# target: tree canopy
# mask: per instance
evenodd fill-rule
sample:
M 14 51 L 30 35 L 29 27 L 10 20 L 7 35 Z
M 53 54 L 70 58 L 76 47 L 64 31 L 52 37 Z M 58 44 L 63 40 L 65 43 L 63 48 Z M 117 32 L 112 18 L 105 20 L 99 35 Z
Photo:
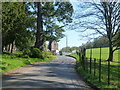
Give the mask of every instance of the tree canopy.
M 44 43 L 47 40 L 51 41 L 53 40 L 60 41 L 58 40 L 64 37 L 63 31 L 64 33 L 64 29 L 63 28 L 66 23 L 70 23 L 72 22 L 72 18 L 71 18 L 73 10 L 73 7 L 70 2 L 4 2 L 2 5 L 2 27 L 2 43 L 3 41 L 2 49 L 11 45 L 13 46 L 11 48 L 14 46 L 15 46 L 20 49 L 27 48 L 25 47 L 33 46 L 42 50 Z M 11 50 L 12 53 L 12 49 Z
M 62 32 L 65 30 L 63 30 L 61 25 L 57 25 L 59 24 L 63 24 L 64 26 L 64 24 L 72 22 L 72 18 L 71 18 L 73 10 L 73 8 L 71 4 L 72 3 L 66 2 L 46 2 L 42 3 L 39 2 L 35 3 L 37 6 L 37 28 L 36 39 L 35 46 L 33 47 L 40 48 L 42 51 L 43 47 L 46 37 L 49 37 L 50 42 L 52 40 L 58 40 L 63 37 L 63 36 Z M 44 29 L 45 27 L 45 31 Z M 48 38 L 47 39 L 48 41 Z

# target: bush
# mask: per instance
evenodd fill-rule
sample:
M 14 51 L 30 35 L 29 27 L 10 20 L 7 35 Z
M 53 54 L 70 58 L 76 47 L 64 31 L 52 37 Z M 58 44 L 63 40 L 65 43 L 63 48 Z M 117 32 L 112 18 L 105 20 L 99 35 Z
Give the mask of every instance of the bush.
M 29 58 L 29 55 L 25 54 L 27 55 L 23 55 L 24 58 Z
M 9 56 L 13 59 L 16 58 L 16 55 L 12 54 Z
M 52 58 L 53 56 L 51 52 L 45 51 L 43 53 L 42 51 L 42 56 L 45 58 Z
M 23 52 L 23 56 L 28 55 L 28 56 L 32 55 L 31 50 L 29 49 L 25 49 Z
M 41 49 L 36 48 L 32 48 L 31 51 L 32 56 L 31 54 L 30 57 L 35 58 L 43 58 L 42 53 L 40 50 Z
M 36 48 L 33 48 L 29 49 L 25 49 L 23 53 L 23 56 L 22 57 L 27 58 L 31 57 L 29 58 L 43 58 L 41 59 L 46 58 L 50 58 L 54 57 L 52 53 L 48 51 L 43 51 L 43 52 L 39 50 L 41 49 Z
M 27 64 L 31 64 L 29 60 L 24 60 L 23 63 L 27 65 Z

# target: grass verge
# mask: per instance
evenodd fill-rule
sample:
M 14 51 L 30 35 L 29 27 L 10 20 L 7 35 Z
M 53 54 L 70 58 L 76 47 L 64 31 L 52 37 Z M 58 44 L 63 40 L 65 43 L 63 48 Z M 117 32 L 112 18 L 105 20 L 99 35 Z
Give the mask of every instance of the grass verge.
M 26 65 L 36 63 L 34 62 L 46 61 L 55 59 L 57 57 L 54 56 L 50 58 L 42 58 L 44 59 L 38 58 L 26 58 L 18 57 L 22 54 L 18 53 L 14 53 L 16 54 L 6 54 L 0 55 L 0 73 L 3 74 L 8 71 L 11 70 L 21 67 L 25 66 Z
M 76 69 L 79 75 L 83 77 L 85 80 L 86 81 L 91 84 L 91 85 L 101 89 L 107 88 L 111 89 L 110 88 L 114 89 L 112 88 L 116 89 L 120 88 L 120 78 L 119 80 L 120 72 L 118 71 L 119 67 L 118 69 L 119 65 L 119 63 L 111 62 L 110 71 L 110 84 L 108 87 L 107 80 L 107 74 L 108 76 L 107 67 L 108 69 L 107 65 L 107 62 L 102 62 L 101 66 L 102 64 L 101 71 L 101 82 L 99 82 L 99 71 L 98 67 L 99 63 L 97 60 L 96 65 L 96 73 L 94 76 L 94 64 L 92 61 L 92 72 L 90 75 L 89 70 L 90 72 L 89 64 L 89 60 L 88 63 L 88 71 L 85 71 L 82 66 L 79 60 L 79 56 L 76 54 L 72 54 L 70 55 L 66 55 L 74 58 L 77 60 Z

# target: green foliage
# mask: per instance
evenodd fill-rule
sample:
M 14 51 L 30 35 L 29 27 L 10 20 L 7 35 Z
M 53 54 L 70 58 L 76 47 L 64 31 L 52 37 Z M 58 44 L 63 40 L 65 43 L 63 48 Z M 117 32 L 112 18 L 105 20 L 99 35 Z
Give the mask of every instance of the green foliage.
M 31 58 L 50 58 L 54 57 L 51 52 L 47 51 L 41 51 L 40 49 L 36 48 L 33 48 L 29 49 L 24 49 L 23 54 L 24 55 L 21 57 L 28 58 L 30 57 Z
M 47 27 L 46 36 L 46 40 L 50 41 L 50 40 L 54 41 L 52 40 L 60 41 L 58 40 L 64 37 L 63 31 L 64 33 L 65 30 L 63 28 L 63 26 L 56 25 L 55 23 L 51 23 L 51 24 L 48 23 Z
M 89 83 L 97 87 L 98 88 L 102 88 L 100 89 L 105 88 L 118 88 L 119 86 L 120 80 L 118 79 L 120 74 L 119 71 L 118 67 L 119 69 L 119 63 L 115 62 L 111 62 L 110 69 L 111 69 L 110 72 L 110 84 L 108 87 L 107 81 L 107 77 L 108 73 L 107 71 L 108 67 L 108 63 L 104 61 L 101 63 L 101 74 L 102 72 L 101 77 L 102 75 L 101 79 L 101 83 L 100 84 L 98 79 L 99 77 L 99 66 L 98 68 L 99 64 L 99 60 L 96 61 L 96 75 L 95 77 L 93 73 L 94 71 L 94 64 L 92 61 L 92 74 L 89 74 L 91 73 L 85 71 L 83 68 L 81 63 L 79 59 L 79 56 L 75 54 L 70 54 L 72 55 L 66 55 L 74 58 L 78 61 L 77 62 L 76 69 L 80 76 L 81 76 Z M 90 70 L 89 65 L 90 65 L 90 61 L 88 59 L 88 71 Z M 95 57 L 95 53 L 94 56 L 92 57 Z
M 27 12 L 26 9 L 26 4 L 22 2 L 21 3 L 19 2 L 3 2 L 2 5 L 2 37 L 3 47 L 6 47 L 14 42 L 16 42 L 13 44 L 15 44 L 17 48 L 22 49 L 27 47 L 31 45 L 31 42 L 33 38 L 32 33 L 32 32 L 27 29 L 34 26 L 34 22 L 35 18 L 34 17 L 30 17 L 26 12 Z M 31 22 L 32 26 L 30 24 Z
M 60 50 L 63 52 L 71 52 L 77 50 L 79 50 L 79 47 L 74 47 L 76 46 L 72 47 L 65 47 Z
M 43 52 L 39 50 L 41 49 L 36 48 L 32 48 L 34 49 L 31 49 L 32 56 L 31 54 L 30 57 L 35 58 L 43 58 L 42 53 Z
M 65 56 L 67 56 L 75 58 L 78 62 L 79 60 L 79 56 L 76 54 L 72 54 L 68 55 Z
M 116 47 L 120 47 L 120 30 L 119 30 L 113 39 L 113 43 Z
M 51 52 L 47 51 L 43 51 L 42 54 L 43 57 L 46 58 L 50 58 L 54 57 Z
M 27 54 L 23 55 L 24 58 L 29 58 L 29 55 L 25 55 Z
M 109 56 L 109 48 L 107 47 L 103 48 L 101 48 L 101 54 L 102 58 L 100 59 L 104 60 L 108 60 L 107 59 Z M 93 48 L 92 51 L 92 58 L 94 58 L 99 59 L 100 57 L 100 48 Z M 118 61 L 119 60 L 119 56 L 118 58 L 119 54 L 118 55 L 119 51 L 117 49 L 114 53 L 113 57 L 113 61 Z M 87 49 L 86 52 L 86 57 L 89 58 L 90 58 L 90 53 L 91 49 Z
M 109 43 L 107 42 L 109 42 L 107 36 L 105 35 L 106 36 L 102 36 L 95 38 L 93 42 L 88 42 L 80 47 L 87 48 L 88 49 L 92 47 L 93 48 L 105 47 L 109 47 Z
M 26 55 L 31 56 L 32 54 L 30 49 L 24 49 L 23 54 L 24 55 Z
M 95 48 L 104 47 L 109 47 L 109 42 L 108 44 L 109 41 L 107 37 L 108 36 L 100 36 L 102 37 L 95 38 L 93 42 L 93 46 L 91 47 Z
M 29 47 L 30 47 L 33 45 L 35 38 L 34 33 L 35 35 L 35 30 L 37 29 L 36 24 L 36 18 L 35 16 L 37 15 L 36 2 L 3 2 L 2 5 L 2 39 L 3 45 L 2 50 L 5 46 L 6 47 L 14 42 L 14 46 L 15 46 L 19 49 L 23 49 Z M 72 18 L 71 18 L 73 11 L 73 7 L 71 3 L 69 2 L 56 2 L 58 3 L 50 2 L 43 2 L 45 3 L 40 2 L 40 5 L 41 11 L 39 12 L 43 14 L 39 15 L 44 18 L 40 19 L 42 21 L 38 21 L 42 24 L 39 27 L 43 29 L 43 27 L 44 25 L 46 29 L 44 30 L 40 30 L 42 31 L 42 35 L 40 35 L 41 33 L 38 34 L 36 38 L 39 37 L 43 39 L 38 40 L 37 45 L 40 45 L 42 48 L 42 46 L 46 39 L 47 37 L 47 40 L 57 40 L 57 41 L 64 36 L 62 33 L 63 32 L 64 32 L 63 26 L 60 26 L 56 24 L 56 21 L 63 22 L 64 22 L 63 24 L 72 22 Z M 36 47 L 39 48 L 41 47 Z M 34 10 L 31 10 L 32 9 Z
M 69 47 L 65 47 L 60 50 L 63 52 L 72 52 L 71 48 Z
M 51 60 L 55 59 L 55 57 L 40 59 L 42 58 L 23 58 L 23 54 L 21 54 L 21 51 L 20 53 L 18 52 L 16 53 L 12 53 L 14 54 L 9 53 L 8 55 L 8 53 L 6 54 L 0 55 L 0 73 L 4 73 L 10 70 L 11 70 L 24 66 L 29 64 L 33 64 L 33 63 L 42 61 Z M 22 55 L 21 57 L 17 57 L 20 55 Z M 29 55 L 25 55 L 26 57 Z M 14 57 L 14 58 L 11 57 L 15 56 Z
M 51 41 L 52 40 L 60 41 L 58 40 L 62 38 L 63 38 L 64 34 L 61 32 L 64 32 L 63 26 L 58 25 L 56 22 L 57 21 L 63 24 L 64 26 L 66 23 L 70 23 L 72 22 L 72 18 L 73 8 L 72 4 L 69 2 L 56 2 L 58 3 L 50 2 L 46 2 L 42 3 L 38 2 L 36 3 L 38 4 L 34 3 L 38 6 L 36 7 L 41 9 L 37 9 L 39 13 L 37 13 L 38 18 L 36 19 L 38 20 L 37 25 L 41 24 L 42 25 L 38 26 L 36 35 L 36 39 L 35 46 L 36 48 L 40 48 L 42 50 L 41 48 L 43 47 L 43 44 L 45 40 Z M 46 29 L 44 31 L 43 29 L 43 25 L 44 25 Z M 39 39 L 41 38 L 44 40 Z M 43 17 L 45 18 L 42 18 Z M 41 32 L 43 33 L 40 33 Z M 41 34 L 43 35 L 40 35 Z

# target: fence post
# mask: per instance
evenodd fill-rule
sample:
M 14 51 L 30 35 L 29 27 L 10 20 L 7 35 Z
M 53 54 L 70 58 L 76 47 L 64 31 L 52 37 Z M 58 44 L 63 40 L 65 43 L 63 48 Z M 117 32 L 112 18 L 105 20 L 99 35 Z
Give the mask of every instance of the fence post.
M 85 67 L 85 71 L 86 69 L 86 48 L 84 48 L 84 60 L 85 58 L 84 62 L 85 66 L 84 64 Z
M 120 84 L 119 80 L 120 81 L 119 75 L 120 71 L 119 73 L 120 69 L 120 65 L 119 67 L 120 64 L 118 63 L 118 87 L 120 87 Z M 118 50 L 118 62 L 120 61 L 120 50 Z
M 82 51 L 81 56 L 81 61 L 82 67 L 84 70 L 84 48 L 81 48 L 81 53 Z
M 96 73 L 96 59 L 94 57 L 94 77 Z
M 99 82 L 101 82 L 101 46 L 100 48 L 100 54 L 99 65 Z
M 86 61 L 85 55 L 86 57 L 85 53 L 86 55 L 86 50 L 87 49 L 83 48 L 83 67 L 85 71 L 86 62 L 85 59 Z
M 88 73 L 88 58 L 86 58 L 86 70 Z
M 78 53 L 79 59 L 80 62 L 80 49 Z
M 90 56 L 90 75 L 91 73 L 92 69 L 91 71 L 92 67 L 91 69 L 92 63 L 92 49 L 91 47 Z
M 110 85 L 110 60 L 108 60 L 108 85 Z

